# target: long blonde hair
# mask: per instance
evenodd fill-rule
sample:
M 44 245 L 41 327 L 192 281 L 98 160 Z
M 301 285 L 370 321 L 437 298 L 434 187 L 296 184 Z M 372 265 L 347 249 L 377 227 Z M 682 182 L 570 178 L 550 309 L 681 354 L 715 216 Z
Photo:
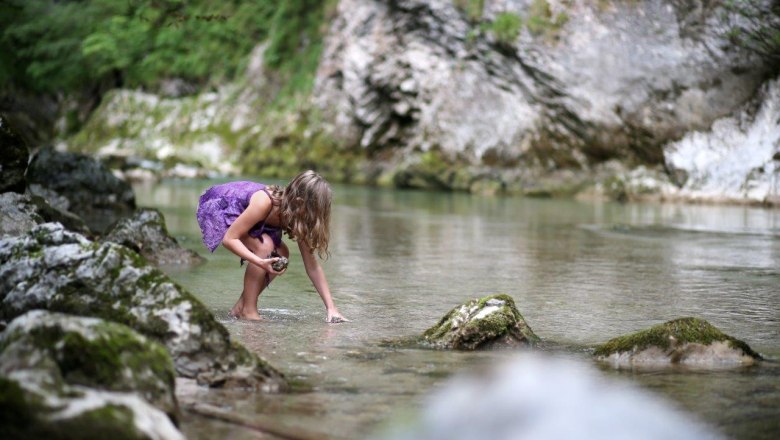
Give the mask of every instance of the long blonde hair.
M 329 258 L 328 246 L 329 238 L 330 211 L 332 196 L 332 191 L 327 181 L 322 176 L 311 170 L 299 174 L 285 187 L 271 186 L 271 192 L 274 204 L 280 206 L 280 220 L 282 228 L 291 239 L 303 241 L 310 249 L 324 259 Z

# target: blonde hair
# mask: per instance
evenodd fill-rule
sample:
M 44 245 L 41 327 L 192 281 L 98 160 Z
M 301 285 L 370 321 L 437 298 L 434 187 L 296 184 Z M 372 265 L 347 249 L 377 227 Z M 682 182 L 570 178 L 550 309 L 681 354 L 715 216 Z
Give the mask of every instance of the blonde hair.
M 332 191 L 327 181 L 322 176 L 311 170 L 298 174 L 286 187 L 270 186 L 273 202 L 280 207 L 280 219 L 282 228 L 291 239 L 303 241 L 312 251 L 317 253 L 322 258 L 327 259 L 330 255 L 328 251 L 330 214 Z

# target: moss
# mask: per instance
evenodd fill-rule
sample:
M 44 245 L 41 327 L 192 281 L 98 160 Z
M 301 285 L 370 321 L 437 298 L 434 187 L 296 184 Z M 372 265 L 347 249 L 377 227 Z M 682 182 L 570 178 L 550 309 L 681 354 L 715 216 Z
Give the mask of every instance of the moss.
M 4 428 L 3 431 L 12 431 L 22 429 L 35 423 L 37 419 L 37 414 L 42 407 L 41 403 L 35 395 L 26 392 L 16 382 L 0 376 L 0 426 Z
M 691 317 L 686 317 L 669 321 L 635 333 L 615 338 L 596 348 L 593 355 L 600 356 L 606 356 L 615 353 L 638 351 L 654 346 L 666 349 L 670 348 L 672 337 L 679 343 L 695 343 L 707 345 L 720 341 L 728 341 L 732 348 L 741 349 L 745 354 L 757 358 L 761 358 L 747 344 L 723 333 L 718 329 L 704 320 Z
M 53 440 L 59 439 L 72 438 L 73 433 L 78 433 L 77 438 L 87 440 L 102 440 L 106 439 L 117 440 L 138 440 L 149 438 L 135 428 L 133 412 L 127 407 L 116 405 L 107 405 L 96 409 L 84 412 L 75 417 L 57 421 L 52 430 L 59 434 L 54 434 Z

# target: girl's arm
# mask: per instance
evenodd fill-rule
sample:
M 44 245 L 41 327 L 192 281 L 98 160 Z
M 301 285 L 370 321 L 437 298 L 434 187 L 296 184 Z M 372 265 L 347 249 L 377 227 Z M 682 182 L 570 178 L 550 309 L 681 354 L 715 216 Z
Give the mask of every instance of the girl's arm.
M 326 322 L 336 322 L 349 321 L 341 315 L 334 303 L 332 297 L 324 272 L 316 257 L 308 246 L 300 239 L 298 243 L 299 248 L 307 274 L 321 298 L 326 308 L 327 314 Z
M 270 214 L 272 207 L 270 198 L 261 190 L 251 196 L 249 205 L 230 226 L 226 232 L 222 242 L 224 247 L 245 260 L 260 267 L 267 272 L 274 274 L 279 274 L 280 272 L 274 270 L 271 266 L 278 258 L 261 258 L 248 249 L 242 240 L 247 237 L 250 229 L 256 224 L 264 220 Z

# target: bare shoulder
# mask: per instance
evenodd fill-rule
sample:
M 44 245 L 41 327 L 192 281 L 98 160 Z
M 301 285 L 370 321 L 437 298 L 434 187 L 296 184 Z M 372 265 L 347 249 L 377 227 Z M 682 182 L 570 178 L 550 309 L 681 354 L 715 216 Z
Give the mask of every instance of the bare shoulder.
M 251 196 L 245 212 L 250 216 L 256 219 L 261 220 L 266 218 L 272 209 L 272 204 L 270 198 L 261 190 L 256 192 Z

